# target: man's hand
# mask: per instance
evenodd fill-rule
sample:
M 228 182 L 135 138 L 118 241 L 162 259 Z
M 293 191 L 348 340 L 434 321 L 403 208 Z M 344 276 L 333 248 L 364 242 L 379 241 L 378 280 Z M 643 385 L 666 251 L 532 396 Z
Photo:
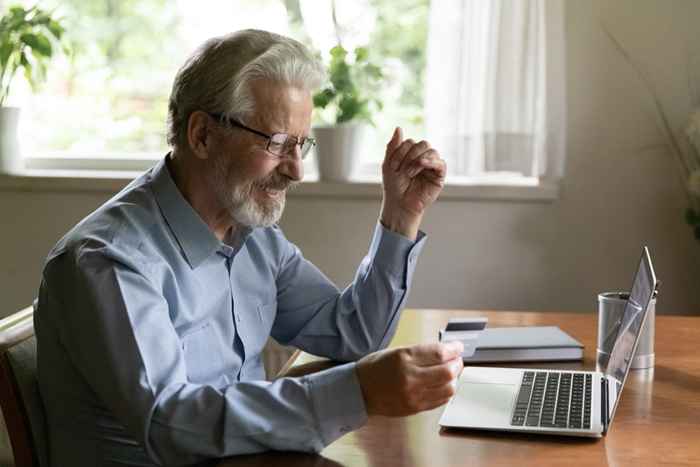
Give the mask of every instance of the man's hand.
M 367 355 L 357 363 L 357 372 L 368 415 L 404 416 L 435 408 L 445 404 L 455 393 L 455 379 L 460 373 L 463 367 L 462 359 L 463 343 L 456 341 L 447 343 L 430 344 L 384 350 Z
M 387 145 L 385 157 L 382 168 L 384 197 L 380 220 L 385 227 L 396 232 L 415 240 L 424 211 L 429 206 L 436 200 L 443 187 L 446 173 L 446 166 L 445 161 L 441 159 L 439 153 L 425 141 L 415 142 L 411 139 L 403 140 L 402 130 L 397 127 L 391 139 Z

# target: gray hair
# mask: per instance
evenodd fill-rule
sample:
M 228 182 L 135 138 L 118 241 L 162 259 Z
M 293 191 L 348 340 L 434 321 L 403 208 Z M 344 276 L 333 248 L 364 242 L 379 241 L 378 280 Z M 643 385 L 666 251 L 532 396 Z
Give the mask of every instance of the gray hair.
M 319 88 L 325 78 L 323 66 L 304 45 L 293 39 L 265 31 L 249 29 L 210 39 L 200 46 L 178 71 L 174 81 L 168 105 L 167 142 L 173 147 L 186 144 L 186 134 L 189 117 L 196 110 L 225 114 L 232 118 L 243 119 L 251 115 L 256 109 L 250 86 L 254 80 L 265 79 L 313 91 Z

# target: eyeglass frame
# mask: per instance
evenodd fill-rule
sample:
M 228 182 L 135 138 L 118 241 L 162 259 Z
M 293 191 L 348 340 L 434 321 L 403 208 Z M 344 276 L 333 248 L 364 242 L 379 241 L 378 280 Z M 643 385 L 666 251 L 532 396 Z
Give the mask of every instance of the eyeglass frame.
M 296 140 L 293 146 L 299 146 L 301 158 L 301 160 L 305 160 L 311 150 L 316 144 L 316 139 L 311 137 L 304 137 L 300 138 L 286 133 L 274 133 L 270 135 L 258 130 L 249 127 L 233 119 L 222 113 L 215 113 L 205 112 L 211 117 L 218 121 L 227 123 L 229 126 L 242 129 L 267 139 L 267 143 L 265 149 L 269 153 L 279 159 L 292 159 L 293 157 L 288 152 L 283 152 L 282 150 L 285 146 L 290 138 Z M 280 138 L 284 135 L 284 139 L 282 143 L 274 142 L 280 145 L 282 151 L 278 154 L 270 150 L 270 146 L 273 142 L 274 137 Z M 309 143 L 306 151 L 303 145 Z

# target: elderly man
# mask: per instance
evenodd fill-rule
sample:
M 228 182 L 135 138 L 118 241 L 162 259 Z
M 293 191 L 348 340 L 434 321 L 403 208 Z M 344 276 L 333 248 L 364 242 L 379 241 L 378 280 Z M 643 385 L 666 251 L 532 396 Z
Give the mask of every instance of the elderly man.
M 383 167 L 384 195 L 380 218 L 353 283 L 341 292 L 275 226 L 283 211 L 286 190 L 302 179 L 302 159 L 315 143 L 309 136 L 313 91 L 323 78 L 322 69 L 301 43 L 262 31 L 248 30 L 209 40 L 188 60 L 176 76 L 169 103 L 168 140 L 173 149 L 168 156 L 73 228 L 52 250 L 45 265 L 35 321 L 38 344 L 38 378 L 47 416 L 52 466 L 188 465 L 214 458 L 274 449 L 317 451 L 349 431 L 360 428 L 371 415 L 403 416 L 440 406 L 453 395 L 453 382 L 461 368 L 461 344 L 435 344 L 380 351 L 392 337 L 425 236 L 417 230 L 425 210 L 437 197 L 443 186 L 446 164 L 426 142 L 405 141 L 397 128 L 387 146 Z M 281 342 L 346 363 L 308 376 L 266 382 L 260 354 L 269 335 Z

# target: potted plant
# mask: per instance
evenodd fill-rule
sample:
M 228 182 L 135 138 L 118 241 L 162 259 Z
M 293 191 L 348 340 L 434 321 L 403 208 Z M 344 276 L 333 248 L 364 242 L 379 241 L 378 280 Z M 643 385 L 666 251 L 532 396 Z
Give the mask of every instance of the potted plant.
M 382 69 L 370 61 L 367 48 L 359 47 L 354 50 L 354 60 L 350 62 L 348 53 L 340 44 L 330 50 L 331 57 L 328 69 L 329 84 L 313 96 L 314 105 L 321 120 L 332 123 L 325 125 L 316 125 L 313 130 L 317 143 L 317 158 L 320 179 L 330 181 L 345 181 L 349 180 L 359 158 L 362 147 L 368 133 L 369 125 L 373 125 L 372 114 L 374 110 L 381 110 L 382 104 L 376 96 L 383 77 Z
M 45 79 L 47 63 L 54 53 L 54 46 L 60 39 L 64 31 L 60 23 L 45 11 L 36 7 L 26 8 L 14 5 L 0 20 L 0 172 L 15 172 L 21 169 L 21 160 L 17 135 L 17 127 L 19 119 L 19 108 L 6 106 L 5 104 L 10 92 L 10 86 L 19 68 L 23 69 L 25 77 L 34 90 Z

